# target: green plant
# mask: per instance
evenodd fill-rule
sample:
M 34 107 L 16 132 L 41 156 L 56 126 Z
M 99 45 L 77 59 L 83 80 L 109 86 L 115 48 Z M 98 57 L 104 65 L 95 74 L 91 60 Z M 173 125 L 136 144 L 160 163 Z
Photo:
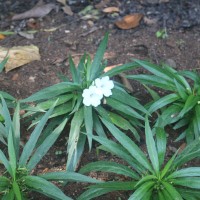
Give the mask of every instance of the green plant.
M 160 98 L 156 92 L 149 88 L 148 89 L 153 97 L 154 99 L 151 104 L 148 104 L 148 111 L 151 113 L 157 112 L 157 113 L 163 122 L 163 126 L 170 124 L 173 124 L 173 128 L 182 130 L 180 136 L 176 139 L 179 140 L 185 137 L 188 143 L 195 139 L 200 137 L 200 128 L 199 124 L 200 120 L 200 77 L 197 72 L 189 71 L 181 71 L 179 72 L 172 68 L 166 65 L 162 66 L 157 66 L 148 62 L 144 61 L 135 60 L 136 63 L 144 68 L 152 74 L 148 74 L 130 75 L 126 77 L 132 79 L 139 81 L 144 84 L 148 86 L 154 86 L 158 88 L 162 89 L 166 92 L 164 96 Z M 157 111 L 161 108 L 161 114 Z
M 155 140 L 149 124 L 147 117 L 145 120 L 145 130 L 147 153 L 143 152 L 131 139 L 109 122 L 103 119 L 104 124 L 106 125 L 113 136 L 117 139 L 118 143 L 98 136 L 94 136 L 92 137 L 102 145 L 98 149 L 109 152 L 123 159 L 128 165 L 123 165 L 115 162 L 101 161 L 90 163 L 81 168 L 79 172 L 84 174 L 93 171 L 99 171 L 110 172 L 125 176 L 128 181 L 112 181 L 89 186 L 89 189 L 79 196 L 78 200 L 90 199 L 115 190 L 130 190 L 132 193 L 128 200 L 176 200 L 198 200 L 200 195 L 200 167 L 196 167 L 180 168 L 196 157 L 200 157 L 200 138 L 189 145 L 181 152 L 178 151 L 166 162 L 165 158 L 166 152 L 166 134 L 163 128 L 155 127 Z
M 93 132 L 100 136 L 105 137 L 107 128 L 102 123 L 102 118 L 112 122 L 118 127 L 124 130 L 130 130 L 138 141 L 140 138 L 138 133 L 138 129 L 141 125 L 140 120 L 144 120 L 143 115 L 147 113 L 146 109 L 132 96 L 126 92 L 122 85 L 109 79 L 111 77 L 120 73 L 126 70 L 129 70 L 137 66 L 135 63 L 128 63 L 115 68 L 105 73 L 103 71 L 106 65 L 105 61 L 102 61 L 108 38 L 108 34 L 106 34 L 99 47 L 93 61 L 91 59 L 86 53 L 81 59 L 76 69 L 74 62 L 71 58 L 69 58 L 70 68 L 72 76 L 72 81 L 68 80 L 49 87 L 42 90 L 21 101 L 22 102 L 35 102 L 36 106 L 29 106 L 25 109 L 28 111 L 24 116 L 25 117 L 29 116 L 29 119 L 33 119 L 32 125 L 37 124 L 40 119 L 49 107 L 54 103 L 56 99 L 59 99 L 56 105 L 53 113 L 50 117 L 50 122 L 43 136 L 44 139 L 49 133 L 49 129 L 56 126 L 62 122 L 63 120 L 70 125 L 70 129 L 67 147 L 68 158 L 66 166 L 67 170 L 75 170 L 84 149 L 86 139 L 88 139 L 89 149 L 92 147 L 92 136 Z M 82 134 L 86 132 L 88 134 Z
M 156 37 L 159 38 L 164 39 L 168 37 L 168 35 L 166 29 L 167 28 L 159 30 L 156 32 Z
M 99 182 L 99 181 L 83 175 L 72 172 L 55 172 L 38 175 L 32 175 L 32 171 L 49 149 L 54 143 L 64 127 L 65 123 L 63 122 L 55 129 L 49 137 L 47 137 L 41 145 L 37 147 L 36 146 L 37 141 L 49 117 L 52 113 L 53 107 L 44 115 L 38 124 L 33 131 L 28 141 L 23 148 L 21 153 L 20 144 L 20 130 L 19 103 L 16 108 L 12 121 L 5 101 L 2 97 L 2 107 L 0 112 L 4 119 L 4 123 L 0 122 L 0 135 L 5 136 L 6 140 L 0 140 L 8 146 L 3 147 L 8 151 L 4 153 L 0 148 L 0 160 L 6 169 L 0 177 L 0 198 L 3 200 L 21 200 L 26 199 L 26 193 L 32 190 L 43 194 L 51 198 L 58 200 L 70 200 L 71 198 L 66 196 L 60 189 L 48 180 L 61 181 L 68 181 L 95 182 Z

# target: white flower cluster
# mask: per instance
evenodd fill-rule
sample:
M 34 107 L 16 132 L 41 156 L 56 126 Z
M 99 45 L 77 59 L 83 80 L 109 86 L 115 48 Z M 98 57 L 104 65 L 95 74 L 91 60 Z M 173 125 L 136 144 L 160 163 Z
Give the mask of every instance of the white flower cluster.
M 84 89 L 82 94 L 83 98 L 83 104 L 87 106 L 91 106 L 97 107 L 101 102 L 101 98 L 102 100 L 103 96 L 108 97 L 113 94 L 112 93 L 111 89 L 114 87 L 114 84 L 112 80 L 110 80 L 108 76 L 106 76 L 104 77 L 95 79 L 92 84 L 88 89 Z

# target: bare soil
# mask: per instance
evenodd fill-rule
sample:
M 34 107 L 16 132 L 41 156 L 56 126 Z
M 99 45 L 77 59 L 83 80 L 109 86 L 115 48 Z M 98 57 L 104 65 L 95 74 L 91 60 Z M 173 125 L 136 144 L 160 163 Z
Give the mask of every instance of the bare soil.
M 165 3 L 159 3 L 153 4 L 151 0 L 145 1 L 138 0 L 122 1 L 113 0 L 108 2 L 105 7 L 116 6 L 120 8 L 119 14 L 115 16 L 101 12 L 98 19 L 93 19 L 84 20 L 77 14 L 89 4 L 95 5 L 101 1 L 76 1 L 76 3 L 69 2 L 74 15 L 70 16 L 66 15 L 60 8 L 57 12 L 54 10 L 44 17 L 35 19 L 35 25 L 34 29 L 38 31 L 31 40 L 23 37 L 17 34 L 11 35 L 0 41 L 0 46 L 10 48 L 14 46 L 35 45 L 40 49 L 41 61 L 35 61 L 13 70 L 7 73 L 3 72 L 0 74 L 1 90 L 6 91 L 18 99 L 25 98 L 41 89 L 54 84 L 60 82 L 59 74 L 69 75 L 68 55 L 72 55 L 76 62 L 85 51 L 94 55 L 100 41 L 106 32 L 109 31 L 109 40 L 106 53 L 108 61 L 108 66 L 121 64 L 129 62 L 134 58 L 149 60 L 157 64 L 166 63 L 178 70 L 187 69 L 192 70 L 200 68 L 200 4 L 199 0 L 184 1 L 184 0 L 174 1 L 170 0 Z M 16 31 L 18 28 L 23 31 L 32 29 L 27 26 L 28 19 L 24 20 L 12 21 L 11 16 L 16 13 L 20 13 L 32 8 L 37 3 L 35 0 L 29 1 L 24 0 L 10 1 L 0 0 L 0 31 L 11 30 Z M 38 173 L 51 171 L 64 170 L 66 162 L 65 146 L 67 133 L 64 133 L 44 158 L 33 173 Z M 144 16 L 138 27 L 128 30 L 123 30 L 118 28 L 113 24 L 116 20 L 130 13 L 142 13 Z M 121 160 L 112 155 L 102 152 L 97 156 L 95 149 L 96 143 L 91 153 L 86 150 L 80 163 L 80 167 L 90 162 L 101 160 L 115 160 L 120 163 Z M 71 183 L 63 188 L 66 194 L 74 199 L 83 192 L 86 185 L 78 183 Z M 148 96 L 144 89 L 136 82 L 131 82 L 133 89 L 133 95 L 137 96 L 142 102 L 148 101 Z M 128 199 L 130 192 L 115 192 L 95 199 L 105 199 L 109 200 Z M 185 141 L 178 143 L 173 142 L 178 133 L 170 131 L 168 150 L 168 157 Z M 117 180 L 121 178 L 102 173 L 89 174 L 103 180 Z M 164 39 L 157 38 L 155 33 L 165 27 L 168 36 Z M 30 199 L 48 199 L 32 193 L 31 192 Z M 191 163 L 199 166 L 198 160 Z M 61 6 L 53 0 L 45 3 L 51 2 Z M 140 143 L 142 149 L 145 143 Z M 24 133 L 25 140 L 28 133 Z M 23 22 L 27 25 L 22 26 Z M 41 31 L 45 29 L 50 31 Z

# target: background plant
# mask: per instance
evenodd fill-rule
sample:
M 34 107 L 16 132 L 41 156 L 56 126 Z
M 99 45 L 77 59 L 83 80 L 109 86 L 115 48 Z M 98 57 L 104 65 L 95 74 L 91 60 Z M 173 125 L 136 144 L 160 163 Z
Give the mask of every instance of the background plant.
M 119 142 L 116 142 L 97 136 L 92 137 L 101 144 L 103 145 L 98 148 L 101 150 L 112 153 L 127 162 L 128 166 L 114 162 L 106 161 L 99 161 L 88 164 L 82 168 L 81 167 L 80 173 L 87 173 L 93 171 L 97 171 L 110 172 L 126 176 L 129 181 L 112 181 L 89 186 L 88 190 L 79 196 L 78 200 L 87 199 L 88 200 L 106 193 L 117 190 L 130 190 L 132 193 L 128 200 L 152 200 L 164 200 L 162 199 L 173 200 L 175 199 L 180 200 L 184 199 L 187 200 L 195 200 L 199 199 L 200 191 L 200 167 L 196 167 L 180 168 L 188 162 L 200 155 L 200 138 L 192 142 L 181 152 L 177 151 L 166 163 L 165 157 L 166 153 L 166 134 L 163 129 L 159 127 L 155 127 L 155 140 L 149 125 L 148 119 L 146 117 L 145 124 L 145 128 L 146 144 L 148 156 L 127 136 L 109 122 L 105 120 L 103 120 L 111 133 L 117 140 Z
M 173 128 L 182 130 L 181 135 L 176 139 L 178 140 L 186 137 L 188 143 L 200 136 L 200 128 L 199 124 L 200 120 L 200 77 L 198 73 L 194 71 L 181 71 L 179 72 L 172 68 L 166 65 L 160 66 L 155 65 L 151 63 L 144 61 L 134 60 L 137 64 L 150 72 L 152 74 L 146 74 L 130 75 L 126 77 L 136 80 L 145 85 L 150 86 L 154 86 L 161 89 L 165 90 L 165 95 L 161 99 L 156 92 L 149 88 L 148 89 L 153 97 L 154 99 L 151 104 L 148 105 L 149 110 L 150 114 L 156 112 L 163 122 L 163 126 L 169 124 L 173 124 Z M 161 108 L 161 114 L 157 111 Z
M 105 73 L 103 71 L 106 65 L 105 61 L 103 61 L 103 57 L 106 47 L 108 38 L 108 34 L 106 34 L 99 47 L 93 61 L 91 59 L 89 55 L 85 54 L 81 59 L 77 67 L 76 67 L 70 56 L 69 60 L 72 77 L 72 82 L 68 79 L 63 82 L 51 86 L 40 91 L 21 101 L 22 103 L 31 102 L 35 102 L 35 106 L 29 106 L 25 109 L 28 111 L 23 117 L 29 117 L 29 120 L 33 119 L 32 126 L 38 123 L 38 122 L 46 111 L 52 106 L 56 99 L 58 99 L 58 101 L 53 112 L 49 117 L 51 120 L 46 130 L 41 137 L 41 141 L 47 136 L 52 128 L 64 121 L 70 125 L 69 138 L 68 137 L 67 150 L 68 155 L 67 168 L 69 170 L 75 170 L 78 162 L 83 152 L 86 140 L 88 140 L 89 148 L 90 150 L 92 146 L 92 136 L 93 132 L 106 139 L 106 132 L 107 128 L 105 124 L 101 123 L 103 118 L 113 123 L 118 127 L 124 130 L 128 130 L 132 132 L 138 141 L 139 140 L 138 127 L 141 126 L 140 120 L 144 120 L 142 115 L 148 111 L 137 101 L 137 99 L 127 93 L 123 86 L 114 81 L 114 88 L 109 88 L 111 93 L 110 97 L 103 96 L 96 100 L 100 101 L 100 105 L 91 106 L 84 105 L 83 97 L 84 96 L 93 91 L 91 87 L 97 86 L 97 79 L 101 81 L 105 78 L 109 78 L 126 70 L 130 70 L 138 65 L 135 63 L 128 63 L 115 68 Z M 84 93 L 85 90 L 87 94 Z
M 0 177 L 0 196 L 2 200 L 15 200 L 13 199 L 21 200 L 26 199 L 26 195 L 28 191 L 35 191 L 43 194 L 51 198 L 59 200 L 70 200 L 71 198 L 66 196 L 60 189 L 48 180 L 61 181 L 76 181 L 85 182 L 98 183 L 99 181 L 83 175 L 72 172 L 55 172 L 43 174 L 37 176 L 31 174 L 31 172 L 46 153 L 56 140 L 60 134 L 64 127 L 65 123 L 66 122 L 62 122 L 57 128 L 53 130 L 52 134 L 47 137 L 40 146 L 36 147 L 36 143 L 49 117 L 52 113 L 53 107 L 48 111 L 44 115 L 33 131 L 28 141 L 24 146 L 21 154 L 20 145 L 20 126 L 19 107 L 19 103 L 16 108 L 12 121 L 5 101 L 2 97 L 2 106 L 0 112 L 4 119 L 4 122 L 0 122 L 0 131 L 1 141 L 8 146 L 6 146 L 7 151 L 3 152 L 0 148 L 0 159 L 5 168 L 4 173 Z

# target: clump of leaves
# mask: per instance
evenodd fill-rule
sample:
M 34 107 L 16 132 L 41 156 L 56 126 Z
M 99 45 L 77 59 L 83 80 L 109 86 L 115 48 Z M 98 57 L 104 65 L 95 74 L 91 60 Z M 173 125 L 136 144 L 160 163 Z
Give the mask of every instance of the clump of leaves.
M 156 92 L 149 88 L 148 89 L 153 97 L 155 101 L 148 105 L 149 111 L 151 113 L 157 112 L 159 118 L 162 118 L 163 126 L 170 124 L 173 124 L 173 128 L 182 130 L 182 134 L 176 139 L 179 140 L 186 137 L 187 142 L 190 142 L 200 136 L 200 128 L 199 124 L 200 118 L 200 77 L 198 73 L 193 71 L 178 71 L 166 65 L 162 66 L 158 66 L 148 62 L 144 61 L 135 60 L 136 63 L 144 68 L 152 74 L 148 74 L 130 75 L 126 77 L 136 80 L 148 86 L 154 86 L 164 90 L 166 95 L 160 98 Z M 161 114 L 157 111 L 161 108 Z
M 82 154 L 87 138 L 90 150 L 92 146 L 92 138 L 91 136 L 93 133 L 105 138 L 107 137 L 106 134 L 107 127 L 103 125 L 102 120 L 103 118 L 115 124 L 115 126 L 124 130 L 130 130 L 138 140 L 140 139 L 138 130 L 141 125 L 140 120 L 144 120 L 143 115 L 147 113 L 146 109 L 132 96 L 126 91 L 122 85 L 114 81 L 114 87 L 108 89 L 110 94 L 100 98 L 95 98 L 102 92 L 101 88 L 95 88 L 96 82 L 101 82 L 104 78 L 107 79 L 124 71 L 132 69 L 137 65 L 135 62 L 122 65 L 104 73 L 104 69 L 106 65 L 105 61 L 103 61 L 103 57 L 107 44 L 108 34 L 106 34 L 99 47 L 93 61 L 91 59 L 89 55 L 85 54 L 81 59 L 77 67 L 75 65 L 70 56 L 69 60 L 72 77 L 72 81 L 67 80 L 44 89 L 21 101 L 22 102 L 34 102 L 35 106 L 29 106 L 25 109 L 28 111 L 23 117 L 32 116 L 33 121 L 32 125 L 37 124 L 40 119 L 50 106 L 58 99 L 58 101 L 53 112 L 50 116 L 51 121 L 48 126 L 46 133 L 41 137 L 45 138 L 51 128 L 56 126 L 64 121 L 70 125 L 70 129 L 67 147 L 68 158 L 67 163 L 67 170 L 75 170 L 78 162 Z M 99 101 L 98 105 L 85 105 L 89 102 L 84 102 L 84 97 L 87 100 L 93 99 Z M 97 93 L 93 93 L 96 89 L 97 89 Z M 88 94 L 91 95 L 88 99 Z M 88 134 L 82 134 L 86 132 Z
M 48 111 L 47 111 L 33 131 L 28 141 L 23 148 L 21 154 L 20 145 L 20 130 L 19 103 L 16 109 L 12 120 L 5 101 L 2 97 L 2 106 L 0 110 L 2 115 L 4 119 L 4 123 L 0 122 L 0 131 L 1 141 L 6 144 L 6 149 L 4 145 L 4 150 L 7 149 L 6 153 L 0 148 L 0 159 L 5 168 L 4 173 L 0 177 L 0 198 L 3 200 L 22 200 L 26 199 L 27 192 L 31 191 L 35 191 L 43 194 L 51 198 L 58 200 L 70 200 L 71 198 L 66 196 L 60 189 L 48 180 L 61 181 L 76 181 L 85 182 L 98 183 L 99 181 L 83 175 L 72 172 L 55 172 L 38 175 L 32 175 L 32 171 L 56 140 L 59 135 L 64 128 L 65 122 L 62 122 L 57 128 L 53 130 L 52 134 L 47 137 L 40 146 L 36 147 L 36 143 L 49 117 L 52 113 L 53 107 Z M 3 135 L 5 138 L 4 140 Z
M 112 181 L 89 186 L 89 189 L 79 196 L 78 200 L 91 199 L 109 192 L 119 190 L 127 191 L 128 190 L 132 191 L 132 193 L 128 200 L 164 200 L 162 199 L 173 200 L 175 199 L 180 200 L 199 199 L 200 191 L 200 167 L 196 167 L 180 168 L 188 162 L 200 155 L 200 138 L 190 144 L 180 153 L 178 151 L 166 162 L 165 158 L 166 152 L 166 145 L 167 143 L 165 130 L 159 127 L 155 127 L 155 140 L 152 131 L 149 125 L 148 119 L 146 117 L 145 124 L 145 133 L 146 139 L 147 155 L 127 136 L 109 122 L 103 119 L 104 124 L 106 125 L 113 136 L 117 139 L 118 143 L 98 136 L 94 136 L 92 137 L 102 145 L 99 149 L 112 153 L 127 162 L 128 166 L 114 162 L 106 161 L 99 161 L 87 164 L 87 165 L 80 169 L 80 173 L 87 173 L 93 171 L 97 171 L 110 172 L 123 175 L 129 178 L 129 181 Z

